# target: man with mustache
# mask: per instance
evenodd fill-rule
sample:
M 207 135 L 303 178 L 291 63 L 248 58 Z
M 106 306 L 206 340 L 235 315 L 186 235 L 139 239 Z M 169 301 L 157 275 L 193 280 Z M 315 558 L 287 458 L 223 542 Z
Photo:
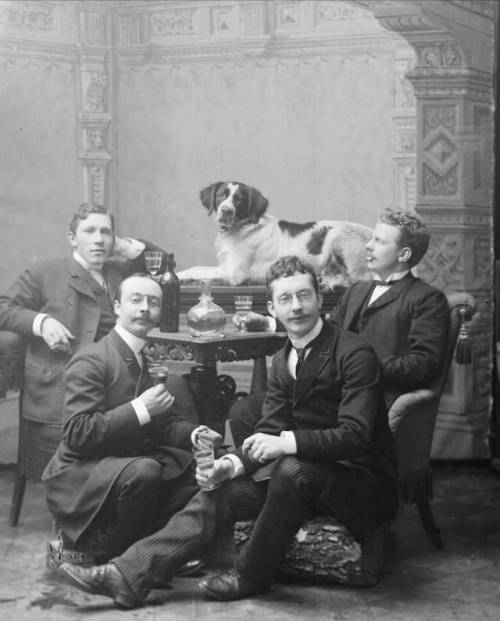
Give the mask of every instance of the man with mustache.
M 121 553 L 134 541 L 149 534 L 165 521 L 170 514 L 183 507 L 189 498 L 198 491 L 192 466 L 192 438 L 202 427 L 183 419 L 182 413 L 191 414 L 187 406 L 193 402 L 183 378 L 169 374 L 166 383 L 152 385 L 143 351 L 148 333 L 158 323 L 161 311 L 162 292 L 157 282 L 147 274 L 137 274 L 127 278 L 120 284 L 114 303 L 116 326 L 98 342 L 84 346 L 72 357 L 64 372 L 65 391 L 62 440 L 43 474 L 48 505 L 62 531 L 64 540 L 75 550 L 89 553 L 101 562 Z M 157 584 L 165 586 L 164 575 L 156 575 Z
M 330 319 L 350 331 L 361 334 L 371 343 L 381 363 L 385 400 L 388 409 L 399 395 L 412 390 L 429 386 L 440 373 L 446 345 L 449 327 L 449 313 L 447 299 L 443 292 L 414 276 L 411 271 L 421 260 L 428 248 L 430 237 L 427 227 L 414 212 L 386 208 L 380 215 L 373 230 L 373 234 L 366 246 L 366 263 L 373 277 L 372 281 L 355 283 L 348 288 L 330 315 Z M 246 437 L 252 433 L 261 413 L 263 395 L 256 394 L 236 402 L 229 413 L 231 429 L 236 446 L 240 445 Z M 255 320 L 261 327 L 264 317 L 256 316 Z

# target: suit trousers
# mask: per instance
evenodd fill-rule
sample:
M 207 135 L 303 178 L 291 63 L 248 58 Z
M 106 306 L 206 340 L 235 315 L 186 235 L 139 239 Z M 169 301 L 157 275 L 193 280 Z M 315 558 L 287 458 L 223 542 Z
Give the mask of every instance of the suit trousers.
M 289 456 L 278 459 L 269 481 L 256 482 L 250 477 L 238 478 L 224 482 L 219 488 L 209 492 L 199 491 L 182 510 L 177 513 L 158 531 L 132 545 L 126 552 L 112 560 L 138 598 L 143 600 L 153 583 L 158 579 L 168 581 L 176 569 L 186 561 L 201 554 L 216 537 L 231 528 L 236 521 L 257 518 L 251 536 L 236 559 L 236 568 L 260 590 L 267 590 L 286 550 L 297 531 L 310 514 L 331 514 L 332 500 L 325 497 L 325 490 L 332 489 L 332 482 L 337 490 L 352 483 L 351 467 L 337 462 L 320 462 Z M 345 507 L 339 507 L 338 515 L 342 514 Z M 340 498 L 349 498 L 348 493 Z
M 106 500 L 96 516 L 77 542 L 76 549 L 88 553 L 103 563 L 113 556 L 121 553 L 136 541 L 152 533 L 160 526 L 160 518 L 162 524 L 174 513 L 182 508 L 198 489 L 192 471 L 187 472 L 179 478 L 166 481 L 163 480 L 163 466 L 153 458 L 141 457 L 133 461 L 125 467 L 115 481 Z

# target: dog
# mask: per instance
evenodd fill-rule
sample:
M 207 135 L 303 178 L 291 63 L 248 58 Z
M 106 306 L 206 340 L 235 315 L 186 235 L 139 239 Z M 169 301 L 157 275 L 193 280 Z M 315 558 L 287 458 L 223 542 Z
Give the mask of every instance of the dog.
M 313 265 L 322 290 L 332 290 L 337 287 L 345 287 L 353 282 L 370 278 L 365 261 L 365 246 L 372 233 L 368 227 L 347 221 L 323 221 L 298 223 L 281 220 L 267 214 L 268 200 L 256 189 L 243 183 L 218 181 L 200 191 L 200 199 L 209 216 L 214 213 L 219 228 L 215 241 L 218 263 L 218 267 L 194 267 L 177 273 L 181 280 L 198 279 L 222 280 L 232 285 L 265 283 L 266 271 L 275 260 L 284 255 L 296 255 Z

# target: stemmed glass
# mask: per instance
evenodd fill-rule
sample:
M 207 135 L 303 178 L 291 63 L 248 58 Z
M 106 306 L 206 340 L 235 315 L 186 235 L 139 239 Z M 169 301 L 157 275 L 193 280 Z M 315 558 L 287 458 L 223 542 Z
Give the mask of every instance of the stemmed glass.
M 148 250 L 144 253 L 146 268 L 152 276 L 156 276 L 161 267 L 163 256 L 163 251 L 150 251 Z
M 253 300 L 253 296 L 235 296 L 234 301 L 235 305 L 236 313 L 235 313 L 237 326 L 239 331 L 247 331 L 246 321 L 251 310 Z

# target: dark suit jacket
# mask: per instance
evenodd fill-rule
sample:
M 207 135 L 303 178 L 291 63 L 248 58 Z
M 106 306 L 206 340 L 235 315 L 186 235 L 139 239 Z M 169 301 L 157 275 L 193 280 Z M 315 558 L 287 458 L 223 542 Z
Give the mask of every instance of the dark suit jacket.
M 168 389 L 176 398 L 173 410 L 162 423 L 151 422 L 141 427 L 130 401 L 151 384 L 149 378 L 139 386 L 140 371 L 134 354 L 113 329 L 109 334 L 98 342 L 84 347 L 72 358 L 64 373 L 65 393 L 63 420 L 63 440 L 46 468 L 42 478 L 46 484 L 48 506 L 60 523 L 64 533 L 75 541 L 88 525 L 103 503 L 114 481 L 126 465 L 137 457 L 152 456 L 163 465 L 163 477 L 167 480 L 177 477 L 185 471 L 192 461 L 190 436 L 196 425 L 185 421 L 179 414 L 190 415 L 189 408 L 195 408 L 186 383 L 182 378 L 170 375 L 167 384 Z
M 367 282 L 356 283 L 347 290 L 331 314 L 330 318 L 347 330 L 357 331 L 371 343 L 382 364 L 382 380 L 385 391 L 386 403 L 388 408 L 400 394 L 418 388 L 427 387 L 440 373 L 443 361 L 449 329 L 449 312 L 446 296 L 439 290 L 425 283 L 410 273 L 392 286 L 360 315 L 366 300 L 373 290 L 373 283 Z
M 63 400 L 62 372 L 72 355 L 51 350 L 41 338 L 33 336 L 32 327 L 37 313 L 46 313 L 64 324 L 75 336 L 72 346 L 73 354 L 79 347 L 95 340 L 100 317 L 100 308 L 90 282 L 91 276 L 71 256 L 46 261 L 36 264 L 25 270 L 0 299 L 0 330 L 12 330 L 26 337 L 26 354 L 22 410 L 24 418 L 45 423 L 60 424 Z M 112 300 L 123 277 L 137 270 L 137 260 L 133 262 L 110 262 L 103 268 Z
M 353 471 L 352 488 L 340 490 L 334 485 L 327 487 L 325 501 L 334 508 L 340 504 L 350 506 L 361 522 L 367 516 L 367 521 L 392 518 L 395 510 L 395 488 L 396 464 L 393 438 L 389 429 L 380 380 L 380 366 L 371 345 L 364 339 L 326 321 L 319 336 L 314 342 L 311 350 L 301 367 L 296 382 L 290 375 L 287 366 L 290 342 L 274 356 L 261 416 L 254 432 L 278 435 L 284 430 L 292 430 L 295 436 L 298 458 L 344 464 Z M 357 476 L 374 487 L 381 481 L 384 491 L 377 495 L 377 506 L 373 506 L 373 496 L 355 499 Z M 257 480 L 272 472 L 273 463 L 262 469 L 237 450 L 247 473 L 253 473 Z M 356 531 L 366 530 L 366 525 L 357 525 Z M 345 500 L 346 494 L 351 500 Z

